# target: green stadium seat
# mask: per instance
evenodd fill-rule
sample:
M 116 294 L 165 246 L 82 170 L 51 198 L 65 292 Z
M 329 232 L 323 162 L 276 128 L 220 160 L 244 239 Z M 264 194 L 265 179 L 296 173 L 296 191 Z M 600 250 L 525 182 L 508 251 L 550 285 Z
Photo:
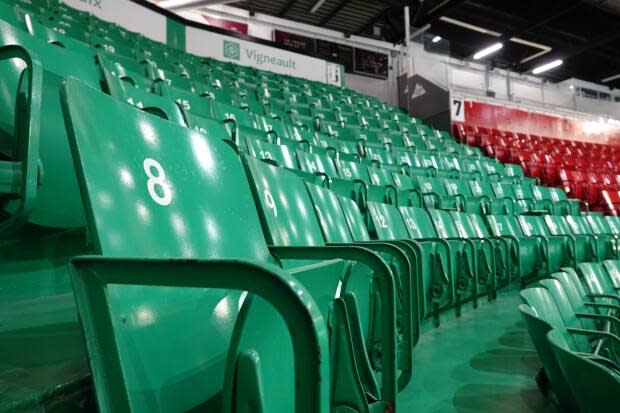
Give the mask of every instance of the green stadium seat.
M 455 241 L 459 243 L 460 253 L 465 257 L 460 259 L 468 269 L 467 271 L 473 275 L 469 284 L 469 288 L 464 290 L 461 295 L 457 295 L 461 301 L 468 300 L 472 300 L 474 309 L 478 307 L 478 298 L 487 293 L 491 299 L 494 294 L 496 286 L 495 279 L 495 254 L 491 244 L 479 242 L 466 236 L 462 236 L 450 212 L 442 210 L 433 209 L 429 209 L 428 213 L 439 237 L 447 241 L 451 242 Z
M 107 89 L 110 95 L 139 109 L 180 125 L 186 126 L 185 120 L 180 108 L 177 103 L 171 100 L 139 88 L 127 82 L 115 77 L 111 77 L 107 79 Z
M 599 260 L 599 254 L 598 245 L 595 238 L 589 234 L 575 234 L 571 229 L 565 218 L 561 216 L 551 215 L 545 215 L 544 219 L 550 234 L 554 236 L 563 236 L 567 238 L 569 251 L 574 263 Z
M 597 261 L 608 259 L 617 258 L 617 245 L 616 240 L 610 233 L 601 233 L 597 225 L 597 232 L 595 232 L 589 224 L 587 216 L 577 215 L 569 215 L 564 218 L 574 235 L 590 237 L 595 246 L 596 258 Z M 597 223 L 595 220 L 595 226 Z
M 467 211 L 467 199 L 463 196 L 459 194 L 453 195 L 449 194 L 441 180 L 437 178 L 423 177 L 417 177 L 418 186 L 424 201 L 424 205 L 428 208 L 435 208 L 448 210 Z
M 253 406 L 265 411 L 329 411 L 329 353 L 325 305 L 333 301 L 334 291 L 322 295 L 335 285 L 330 263 L 288 272 L 276 266 L 265 241 L 248 182 L 235 152 L 227 144 L 134 109 L 72 79 L 61 88 L 72 150 L 97 256 L 73 259 L 72 272 L 78 307 L 84 328 L 100 411 L 182 411 L 208 407 L 218 393 L 226 411 L 231 404 Z M 118 150 L 114 164 L 101 155 L 112 142 Z
M 397 374 L 394 359 L 396 350 L 394 276 L 383 260 L 373 252 L 358 246 L 327 246 L 317 217 L 313 210 L 313 205 L 304 182 L 294 174 L 251 158 L 244 159 L 260 209 L 261 218 L 265 224 L 268 243 L 273 246 L 269 249 L 286 269 L 301 268 L 311 264 L 313 260 L 350 260 L 358 264 L 351 268 L 347 261 L 339 261 L 336 268 L 331 273 L 333 291 L 342 288 L 336 295 L 352 294 L 354 307 L 347 310 L 359 315 L 361 332 L 353 331 L 356 324 L 341 320 L 349 325 L 350 335 L 347 339 L 354 342 L 353 336 L 366 337 L 366 351 L 354 350 L 362 354 L 353 358 L 361 377 L 370 377 L 363 370 L 370 367 L 370 361 L 365 356 L 369 354 L 382 354 L 379 361 L 380 381 L 372 381 L 364 385 L 364 389 L 374 389 L 371 399 L 381 400 L 381 405 L 395 405 L 395 393 Z M 334 377 L 335 381 L 350 382 L 354 380 L 354 376 L 345 379 L 344 366 L 338 368 L 339 375 Z M 334 398 L 345 397 L 342 401 L 361 405 L 361 400 L 346 400 L 346 390 L 342 394 L 332 394 Z M 378 382 L 382 383 L 380 393 L 376 391 Z M 375 296 L 381 306 L 372 303 Z M 335 354 L 334 360 L 344 356 Z M 371 325 L 376 322 L 377 330 Z M 336 326 L 337 331 L 342 327 Z
M 418 286 L 416 280 L 421 280 L 414 272 L 417 258 L 407 246 L 400 243 L 394 243 L 387 241 L 371 241 L 358 208 L 354 202 L 348 199 L 340 197 L 332 191 L 316 185 L 305 183 L 311 198 L 321 226 L 325 240 L 330 245 L 343 245 L 354 244 L 377 252 L 389 264 L 397 278 L 396 285 L 398 289 L 397 300 L 397 325 L 402 329 L 399 353 L 399 367 L 402 371 L 398 378 L 399 389 L 403 389 L 411 378 L 412 369 L 410 353 L 404 349 L 411 349 L 417 342 L 419 338 L 419 331 Z M 341 204 L 347 206 L 348 216 Z
M 444 179 L 443 182 L 444 187 L 447 194 L 452 197 L 457 197 L 465 200 L 464 205 L 464 211 L 468 213 L 472 213 L 480 215 L 485 215 L 491 212 L 492 208 L 492 199 L 485 195 L 475 196 L 472 192 L 468 181 L 460 179 L 459 180 L 453 179 Z M 500 209 L 496 207 L 498 212 Z
M 265 161 L 271 164 L 279 167 L 283 167 L 291 169 L 299 169 L 298 162 L 295 151 L 291 151 L 288 146 L 274 144 L 248 137 L 243 140 L 245 143 L 245 151 L 254 158 Z
M 565 265 L 577 265 L 577 258 L 573 250 L 569 247 L 570 241 L 570 237 L 565 235 L 552 235 L 545 222 L 543 216 L 534 216 L 522 215 L 518 217 L 518 221 L 524 234 L 529 237 L 537 237 L 544 243 L 548 262 L 548 266 L 547 270 L 549 274 L 557 271 Z
M 520 280 L 523 288 L 529 282 L 545 275 L 551 274 L 549 263 L 549 255 L 547 251 L 547 245 L 544 241 L 543 237 L 530 236 L 522 230 L 519 222 L 516 217 L 507 215 L 488 215 L 486 217 L 490 231 L 495 237 L 501 237 L 507 240 L 510 244 L 510 254 L 515 265 L 516 274 Z
M 519 306 L 519 310 L 524 320 L 531 339 L 542 363 L 544 374 L 548 379 L 553 391 L 562 409 L 570 413 L 579 413 L 578 409 L 572 392 L 547 339 L 547 334 L 555 328 L 565 328 L 559 311 L 549 292 L 541 287 L 536 288 L 528 288 L 521 293 L 526 303 Z
M 415 214 L 420 210 L 402 212 L 403 207 L 398 208 L 389 204 L 369 202 L 368 207 L 370 224 L 369 231 L 371 238 L 384 241 L 400 241 L 414 249 L 418 258 L 417 274 L 421 279 L 420 288 L 422 292 L 419 306 L 421 318 L 426 318 L 432 315 L 436 326 L 439 326 L 439 312 L 452 306 L 454 300 L 452 283 L 450 278 L 452 269 L 449 243 L 439 238 L 427 214 L 425 215 L 427 222 L 423 222 L 423 227 L 414 234 L 408 228 L 407 219 L 403 219 L 405 214 Z
M 566 338 L 566 334 L 559 330 L 554 330 L 549 332 L 547 337 L 555 357 L 562 371 L 568 382 L 581 413 L 592 413 L 604 411 L 610 407 L 620 404 L 620 376 L 616 367 L 610 367 L 608 361 L 589 358 L 580 353 Z
M 60 80 L 67 76 L 75 76 L 94 87 L 98 85 L 99 80 L 92 56 L 84 56 L 67 49 L 48 44 L 0 20 L 0 47 L 4 52 L 0 66 L 0 85 L 3 92 L 0 98 L 0 105 L 3 115 L 0 121 L 0 151 L 3 156 L 3 175 L 1 193 L 10 197 L 2 206 L 5 213 L 1 227 L 4 237 L 11 231 L 21 227 L 26 222 L 49 228 L 75 228 L 84 226 L 84 217 L 75 174 L 70 161 L 70 153 L 63 124 L 58 88 Z M 26 115 L 16 118 L 17 113 Z

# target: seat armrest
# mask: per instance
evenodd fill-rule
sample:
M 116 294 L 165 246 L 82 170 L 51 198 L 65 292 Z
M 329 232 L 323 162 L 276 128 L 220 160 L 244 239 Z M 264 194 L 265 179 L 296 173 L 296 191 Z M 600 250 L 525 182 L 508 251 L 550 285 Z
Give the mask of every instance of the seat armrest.
M 215 288 L 242 290 L 260 296 L 270 303 L 280 313 L 290 332 L 294 350 L 295 370 L 295 412 L 329 412 L 330 398 L 329 345 L 326 324 L 317 305 L 299 281 L 278 267 L 251 261 L 229 260 L 149 259 L 137 258 L 112 258 L 97 256 L 75 257 L 70 264 L 70 271 L 74 287 L 76 299 L 91 359 L 105 359 L 105 371 L 94 369 L 92 373 L 98 392 L 98 404 L 101 412 L 130 412 L 130 408 L 119 353 L 114 335 L 107 297 L 107 287 L 113 284 L 170 287 Z

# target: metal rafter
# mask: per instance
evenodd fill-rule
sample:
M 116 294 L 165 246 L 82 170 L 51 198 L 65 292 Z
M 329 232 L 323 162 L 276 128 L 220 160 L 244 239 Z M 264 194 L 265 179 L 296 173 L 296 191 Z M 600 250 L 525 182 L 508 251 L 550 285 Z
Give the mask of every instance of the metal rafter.
M 320 26 L 323 26 L 329 22 L 343 9 L 347 6 L 350 1 L 351 0 L 341 0 L 340 2 L 333 11 L 317 24 Z
M 278 13 L 278 17 L 283 17 L 292 7 L 296 2 L 296 0 L 289 0 L 284 6 Z

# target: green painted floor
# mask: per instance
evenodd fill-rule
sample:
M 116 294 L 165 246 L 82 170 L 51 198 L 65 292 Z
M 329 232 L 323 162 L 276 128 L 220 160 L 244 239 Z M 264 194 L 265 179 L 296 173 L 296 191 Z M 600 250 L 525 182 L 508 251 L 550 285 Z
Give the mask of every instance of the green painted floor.
M 399 398 L 399 411 L 421 413 L 550 413 L 554 410 L 539 391 L 534 379 L 541 366 L 540 362 L 517 309 L 519 302 L 518 291 L 514 290 L 500 294 L 496 302 L 481 301 L 478 309 L 474 310 L 467 304 L 460 319 L 456 319 L 450 314 L 443 318 L 441 328 L 433 329 L 430 323 L 423 326 L 424 332 L 414 351 L 414 369 L 412 382 Z

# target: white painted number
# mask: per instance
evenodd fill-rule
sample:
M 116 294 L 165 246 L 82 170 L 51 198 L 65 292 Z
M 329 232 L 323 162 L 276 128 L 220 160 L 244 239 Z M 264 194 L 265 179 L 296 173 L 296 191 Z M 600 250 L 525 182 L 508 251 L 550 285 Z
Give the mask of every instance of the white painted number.
M 148 191 L 152 199 L 159 205 L 166 206 L 170 204 L 172 200 L 172 191 L 169 185 L 166 181 L 165 171 L 159 162 L 151 158 L 146 158 L 143 162 L 143 168 L 148 179 L 147 184 Z
M 274 198 L 268 189 L 264 189 L 264 195 L 267 207 L 272 210 L 273 210 L 274 216 L 277 217 L 277 209 Z
M 381 214 L 378 214 L 379 226 L 381 228 L 388 228 L 385 217 Z

